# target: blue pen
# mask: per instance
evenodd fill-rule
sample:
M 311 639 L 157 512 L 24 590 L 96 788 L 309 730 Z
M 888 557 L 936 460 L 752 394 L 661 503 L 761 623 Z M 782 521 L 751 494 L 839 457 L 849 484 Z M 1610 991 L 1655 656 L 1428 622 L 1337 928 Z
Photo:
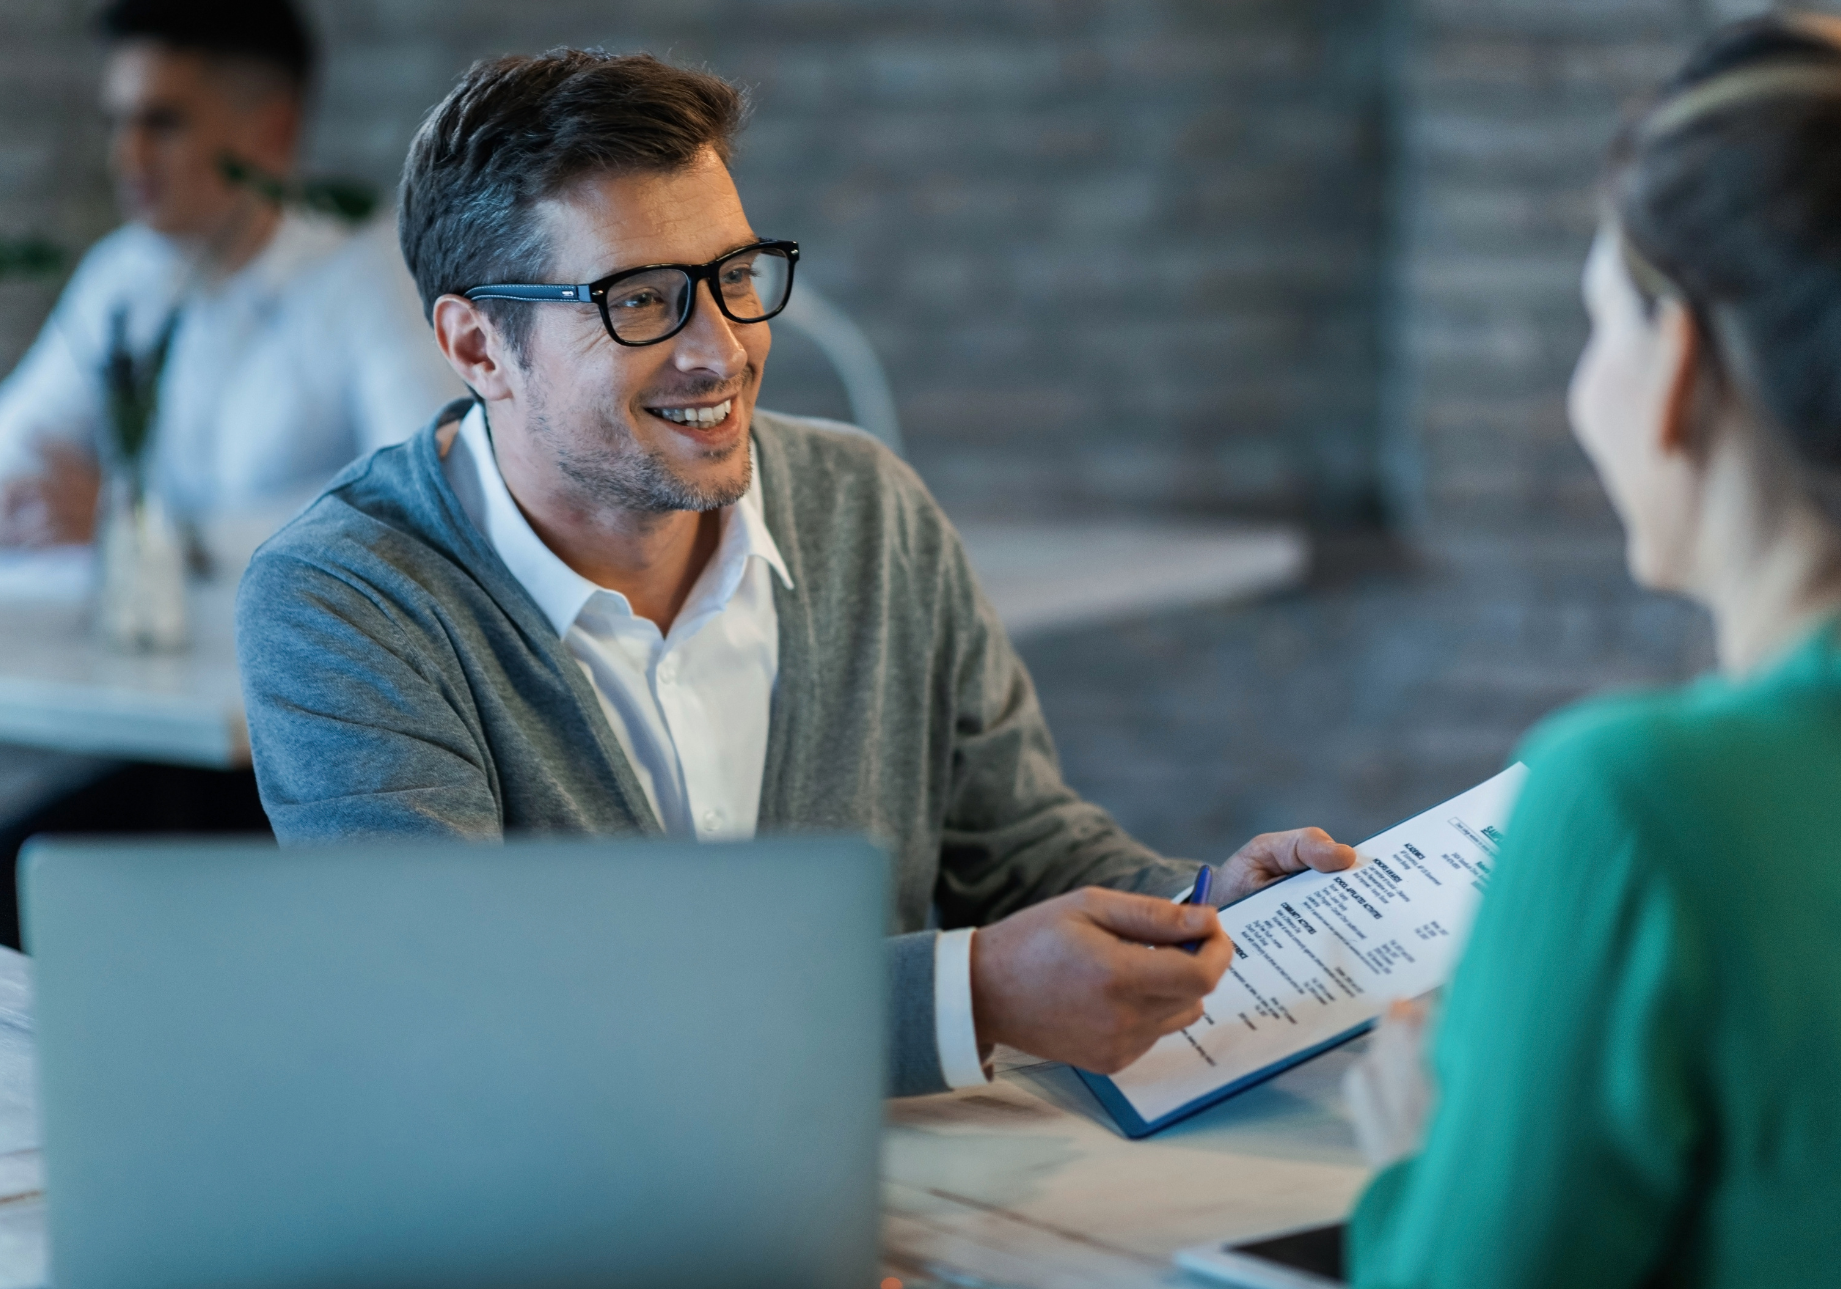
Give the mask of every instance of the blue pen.
M 1212 870 L 1209 866 L 1203 866 L 1198 873 L 1193 887 L 1185 903 L 1192 905 L 1204 905 L 1210 902 Z M 1198 952 L 1202 944 L 1202 940 L 1194 940 L 1178 945 L 1181 949 L 1191 954 Z

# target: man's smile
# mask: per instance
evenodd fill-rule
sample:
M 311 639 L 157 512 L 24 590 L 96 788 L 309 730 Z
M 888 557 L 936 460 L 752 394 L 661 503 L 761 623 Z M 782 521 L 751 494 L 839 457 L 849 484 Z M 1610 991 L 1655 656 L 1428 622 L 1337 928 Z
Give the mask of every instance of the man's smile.
M 658 406 L 649 406 L 644 409 L 651 414 L 674 424 L 706 429 L 716 427 L 728 419 L 735 401 L 732 396 L 717 403 L 696 405 Z

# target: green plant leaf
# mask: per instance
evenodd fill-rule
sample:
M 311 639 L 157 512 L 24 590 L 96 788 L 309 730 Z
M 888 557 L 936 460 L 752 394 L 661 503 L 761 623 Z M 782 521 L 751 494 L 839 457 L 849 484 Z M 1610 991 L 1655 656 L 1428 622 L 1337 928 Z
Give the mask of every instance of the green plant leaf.
M 373 186 L 355 179 L 331 177 L 306 181 L 290 181 L 267 172 L 226 152 L 218 158 L 218 170 L 228 182 L 254 192 L 279 205 L 311 210 L 336 217 L 353 224 L 361 223 L 377 209 L 380 200 L 378 192 Z
M 132 473 L 137 475 L 153 430 L 158 408 L 159 386 L 181 315 L 177 308 L 170 312 L 147 355 L 137 360 L 127 341 L 128 312 L 125 305 L 117 307 L 110 317 L 109 345 L 102 369 L 111 435 L 111 447 L 118 461 Z
M 21 239 L 0 240 L 0 280 L 12 278 L 38 278 L 56 276 L 65 270 L 69 258 L 67 252 L 61 247 L 45 238 L 33 236 Z

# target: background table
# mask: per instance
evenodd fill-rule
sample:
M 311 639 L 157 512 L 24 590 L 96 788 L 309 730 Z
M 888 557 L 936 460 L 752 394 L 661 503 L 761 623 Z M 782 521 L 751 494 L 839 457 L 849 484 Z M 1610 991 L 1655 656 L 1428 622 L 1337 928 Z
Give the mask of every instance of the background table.
M 190 647 L 172 654 L 134 656 L 112 652 L 94 637 L 85 596 L 87 551 L 64 551 L 45 554 L 0 556 L 0 741 L 78 754 L 224 769 L 247 767 L 249 752 L 235 657 L 233 617 L 238 560 L 225 558 L 215 580 L 189 589 Z M 1028 635 L 1203 601 L 1240 601 L 1299 583 L 1308 566 L 1308 546 L 1300 534 L 1286 528 L 1190 527 L 1137 524 L 983 524 L 965 525 L 967 549 L 995 606 L 1014 635 Z
M 890 1102 L 884 1150 L 884 1270 L 912 1289 L 932 1284 L 973 1289 L 1127 1289 L 1189 1283 L 1170 1264 L 1170 1254 L 1187 1244 L 1260 1235 L 1332 1220 L 1346 1212 L 1366 1178 L 1337 1093 L 1342 1071 L 1358 1048 L 1350 1044 L 1145 1141 L 1124 1139 L 1067 1067 L 1002 1052 L 994 1085 L 941 1096 Z M 37 1289 L 45 1283 L 45 1210 L 34 1103 L 29 963 L 19 954 L 0 948 L 0 1289 Z
M 0 558 L 0 741 L 74 753 L 222 769 L 246 767 L 249 757 L 234 647 L 233 613 L 238 564 L 188 591 L 189 648 L 169 654 L 129 655 L 110 650 L 94 636 L 86 591 L 89 580 L 86 550 L 66 550 Z
M 191 592 L 193 643 L 187 650 L 173 654 L 127 655 L 112 652 L 93 637 L 86 606 L 54 604 L 9 607 L 0 614 L 0 740 L 69 752 L 219 769 L 247 767 L 249 754 L 231 626 L 232 589 L 209 585 Z

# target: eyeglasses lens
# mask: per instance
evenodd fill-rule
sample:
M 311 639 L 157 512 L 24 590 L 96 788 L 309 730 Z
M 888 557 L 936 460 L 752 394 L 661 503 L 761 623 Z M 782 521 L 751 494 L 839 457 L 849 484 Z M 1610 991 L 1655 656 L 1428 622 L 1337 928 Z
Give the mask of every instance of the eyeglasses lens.
M 671 334 L 684 320 L 690 307 L 692 278 L 678 269 L 661 269 L 620 280 L 609 289 L 605 298 L 606 317 L 616 337 L 627 344 L 647 344 Z M 790 259 L 783 251 L 751 248 L 719 263 L 715 276 L 725 312 L 739 322 L 758 322 L 778 312 L 786 302 L 792 279 Z
M 624 342 L 640 344 L 661 338 L 673 330 L 683 318 L 689 300 L 690 278 L 682 272 L 674 269 L 665 269 L 621 280 L 608 291 L 605 303 L 606 315 L 615 334 Z
M 754 248 L 743 252 L 722 262 L 716 270 L 725 310 L 736 320 L 744 322 L 760 321 L 778 312 L 786 302 L 792 278 L 790 261 L 782 250 Z

